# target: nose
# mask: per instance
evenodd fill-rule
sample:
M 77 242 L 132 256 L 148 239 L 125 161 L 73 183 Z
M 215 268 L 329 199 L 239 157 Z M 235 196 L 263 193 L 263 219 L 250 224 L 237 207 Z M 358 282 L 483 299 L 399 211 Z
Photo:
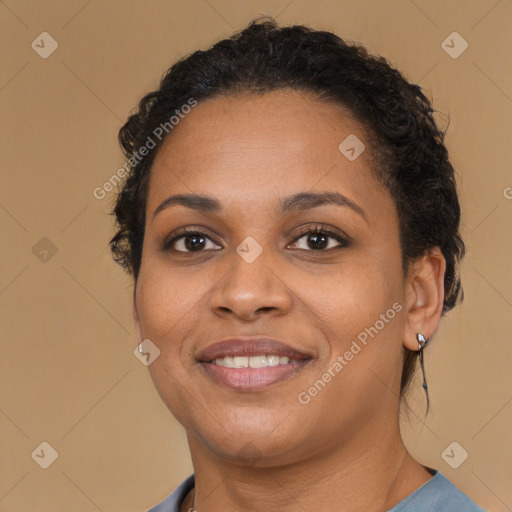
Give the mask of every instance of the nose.
M 255 260 L 249 263 L 244 260 L 234 250 L 229 271 L 215 286 L 210 296 L 210 308 L 217 316 L 235 317 L 247 321 L 255 320 L 263 315 L 269 315 L 278 316 L 287 314 L 291 310 L 292 300 L 292 292 L 280 278 L 278 270 L 271 263 L 270 258 L 265 257 L 265 251 Z

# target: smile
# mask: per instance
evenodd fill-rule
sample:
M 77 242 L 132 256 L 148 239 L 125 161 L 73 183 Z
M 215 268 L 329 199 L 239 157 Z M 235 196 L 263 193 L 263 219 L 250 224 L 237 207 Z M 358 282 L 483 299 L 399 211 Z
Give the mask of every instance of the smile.
M 227 356 L 222 358 L 218 358 L 213 361 L 216 365 L 218 365 L 230 368 L 263 368 L 271 366 L 287 365 L 290 364 L 300 363 L 301 361 L 297 359 L 290 359 L 290 358 L 277 355 L 256 355 L 252 356 Z
M 222 340 L 209 346 L 197 355 L 197 359 L 208 378 L 220 384 L 237 390 L 250 391 L 260 390 L 266 387 L 291 378 L 295 376 L 313 360 L 314 356 L 310 351 L 306 352 L 270 338 L 256 337 L 239 337 Z
M 295 376 L 304 368 L 308 365 L 311 359 L 306 359 L 296 362 L 287 361 L 281 364 L 255 368 L 247 366 L 234 367 L 230 367 L 214 362 L 210 363 L 202 362 L 201 365 L 209 377 L 218 383 L 238 390 L 249 391 L 256 391 L 291 378 Z M 247 360 L 247 356 L 239 359 Z

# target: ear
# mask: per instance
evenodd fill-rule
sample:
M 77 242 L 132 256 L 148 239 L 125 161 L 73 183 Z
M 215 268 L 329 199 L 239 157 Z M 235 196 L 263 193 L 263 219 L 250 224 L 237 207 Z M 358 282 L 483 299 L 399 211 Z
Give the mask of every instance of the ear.
M 418 347 L 417 334 L 422 333 L 426 338 L 430 338 L 437 328 L 442 313 L 444 298 L 444 276 L 446 268 L 446 261 L 439 248 L 435 247 L 413 261 L 409 266 L 406 284 L 406 298 L 405 298 L 407 317 L 403 343 L 407 349 L 417 351 Z
M 143 339 L 142 336 L 142 330 L 136 304 L 136 285 L 134 288 L 132 304 L 132 318 L 135 330 L 136 340 L 137 345 L 141 343 Z

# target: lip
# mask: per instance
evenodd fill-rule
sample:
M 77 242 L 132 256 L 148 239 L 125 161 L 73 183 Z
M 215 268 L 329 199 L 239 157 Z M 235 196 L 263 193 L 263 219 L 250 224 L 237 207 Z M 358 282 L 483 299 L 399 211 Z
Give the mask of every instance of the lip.
M 315 358 L 314 354 L 296 349 L 280 341 L 271 338 L 259 337 L 238 337 L 219 341 L 209 346 L 198 355 L 197 359 L 207 375 L 216 382 L 233 389 L 244 391 L 256 391 L 261 390 L 273 384 L 287 380 L 295 376 Z M 213 360 L 227 356 L 252 356 L 254 355 L 277 355 L 297 360 L 297 362 L 283 365 L 271 366 L 260 368 L 231 368 L 215 364 Z
M 201 362 L 211 362 L 218 358 L 229 356 L 278 355 L 284 357 L 301 360 L 314 358 L 314 355 L 305 351 L 301 351 L 290 346 L 278 340 L 265 337 L 256 337 L 242 336 L 244 337 L 229 338 L 212 344 L 197 355 L 196 359 Z

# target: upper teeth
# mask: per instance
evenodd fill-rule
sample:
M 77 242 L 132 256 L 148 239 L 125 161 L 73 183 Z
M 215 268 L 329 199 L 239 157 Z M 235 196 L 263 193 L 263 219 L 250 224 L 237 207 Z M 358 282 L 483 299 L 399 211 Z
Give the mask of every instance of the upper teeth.
M 228 356 L 215 359 L 215 364 L 232 368 L 262 368 L 268 366 L 274 366 L 301 362 L 296 359 L 290 359 L 287 357 L 281 357 L 277 355 L 256 355 L 254 356 Z

